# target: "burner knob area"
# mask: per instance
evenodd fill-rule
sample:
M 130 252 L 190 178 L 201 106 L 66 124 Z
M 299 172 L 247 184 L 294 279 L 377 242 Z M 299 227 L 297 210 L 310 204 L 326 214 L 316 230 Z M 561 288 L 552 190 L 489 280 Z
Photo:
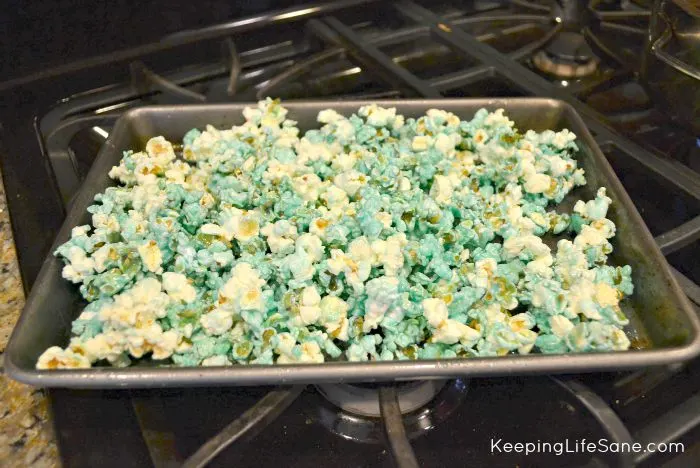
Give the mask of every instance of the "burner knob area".
M 323 385 L 316 385 L 317 390 L 329 401 L 341 409 L 349 413 L 362 416 L 377 417 L 381 415 L 378 396 L 378 387 L 382 384 L 327 384 Z M 399 403 L 402 413 L 406 414 L 424 406 L 434 398 L 447 383 L 442 380 L 427 380 L 429 381 L 416 382 L 396 383 Z
M 379 384 L 315 384 L 317 403 L 311 416 L 311 420 L 315 420 L 331 432 L 345 439 L 365 443 L 381 443 L 385 440 L 383 423 L 379 400 Z M 406 433 L 409 438 L 417 437 L 433 429 L 461 406 L 467 394 L 469 380 L 457 379 L 451 381 L 439 380 L 395 382 L 397 397 Z
M 535 54 L 532 60 L 535 67 L 540 71 L 559 78 L 566 79 L 579 78 L 591 75 L 597 70 L 600 62 L 581 33 L 566 31 L 556 36 L 542 49 Z

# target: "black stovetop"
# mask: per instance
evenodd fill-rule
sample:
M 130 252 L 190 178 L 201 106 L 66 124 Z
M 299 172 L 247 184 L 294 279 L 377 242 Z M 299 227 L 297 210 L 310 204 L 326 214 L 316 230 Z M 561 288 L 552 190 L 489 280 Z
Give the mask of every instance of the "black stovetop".
M 648 224 L 690 298 L 700 305 L 700 267 L 695 260 L 700 252 L 700 152 L 698 139 L 657 111 L 637 77 L 649 14 L 641 0 L 531 2 L 526 0 L 457 2 L 340 0 L 262 14 L 213 26 L 174 33 L 156 42 L 50 68 L 27 79 L 0 83 L 2 169 L 25 288 L 30 287 L 62 221 L 67 206 L 117 117 L 126 109 L 149 104 L 249 101 L 268 95 L 289 99 L 326 97 L 339 99 L 462 96 L 549 96 L 570 102 L 581 114 Z M 485 379 L 449 382 L 426 406 L 402 418 L 420 466 L 660 466 L 692 466 L 700 447 L 700 396 L 700 360 L 688 364 L 616 374 L 529 378 Z M 328 466 L 405 466 L 405 446 L 384 435 L 382 419 L 356 416 L 333 406 L 313 387 L 303 389 L 253 388 L 158 390 L 131 392 L 54 390 L 49 392 L 61 455 L 67 466 L 178 466 L 224 427 L 236 441 L 216 458 L 211 466 Z M 545 454 L 491 453 L 491 438 L 514 442 L 606 439 L 621 442 L 685 442 L 685 454 Z

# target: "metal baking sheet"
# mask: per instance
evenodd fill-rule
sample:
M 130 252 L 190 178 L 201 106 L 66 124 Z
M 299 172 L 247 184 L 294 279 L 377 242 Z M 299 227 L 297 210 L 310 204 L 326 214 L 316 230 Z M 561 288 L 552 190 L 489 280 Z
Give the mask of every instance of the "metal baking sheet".
M 71 322 L 84 306 L 76 286 L 61 278 L 62 261 L 50 254 L 46 259 L 5 353 L 5 371 L 14 379 L 40 387 L 115 388 L 246 385 L 406 380 L 477 376 L 607 371 L 666 364 L 690 359 L 700 353 L 700 324 L 697 316 L 669 270 L 667 263 L 622 185 L 575 110 L 565 102 L 543 98 L 405 100 L 371 101 L 384 106 L 396 107 L 398 112 L 408 117 L 421 115 L 431 108 L 446 109 L 467 120 L 482 106 L 490 110 L 503 108 L 520 129 L 555 130 L 567 128 L 576 133 L 580 150 L 577 159 L 586 172 L 588 184 L 572 192 L 563 203 L 569 209 L 573 200 L 594 198 L 597 187 L 606 186 L 613 203 L 608 216 L 618 226 L 611 263 L 632 265 L 635 293 L 621 304 L 632 322 L 626 330 L 634 346 L 629 351 L 601 353 L 508 355 L 501 357 L 379 362 L 329 362 L 321 364 L 182 368 L 174 367 L 155 367 L 148 363 L 128 368 L 101 367 L 79 370 L 40 371 L 35 369 L 36 360 L 45 349 L 53 345 L 65 346 L 69 339 Z M 126 112 L 119 120 L 97 157 L 57 237 L 54 248 L 69 239 L 71 227 L 90 222 L 86 210 L 96 194 L 114 183 L 107 175 L 110 168 L 119 162 L 123 150 L 142 147 L 150 137 L 161 135 L 172 141 L 179 141 L 189 129 L 210 124 L 221 128 L 243 123 L 241 112 L 246 104 L 143 107 Z M 319 110 L 330 107 L 347 116 L 369 101 L 294 101 L 283 103 L 289 110 L 289 117 L 298 121 L 301 130 L 317 127 L 316 117 Z

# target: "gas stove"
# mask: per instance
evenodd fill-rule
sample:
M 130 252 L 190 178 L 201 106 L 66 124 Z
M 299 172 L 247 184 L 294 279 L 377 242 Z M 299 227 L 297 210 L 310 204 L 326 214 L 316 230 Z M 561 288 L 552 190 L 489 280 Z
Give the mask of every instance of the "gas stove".
M 4 178 L 23 280 L 29 290 L 74 195 L 117 118 L 127 109 L 154 104 L 249 102 L 269 95 L 285 100 L 322 98 L 357 99 L 417 97 L 548 96 L 566 101 L 579 111 L 634 201 L 691 300 L 700 305 L 700 187 L 700 140 L 663 116 L 637 78 L 650 15 L 648 2 L 640 0 L 475 1 L 465 2 L 339 0 L 273 12 L 169 35 L 160 41 L 56 67 L 28 77 L 0 83 L 5 118 L 0 135 Z M 49 390 L 60 453 L 67 466 L 276 466 L 447 466 L 691 466 L 700 454 L 700 360 L 685 364 L 616 374 L 417 382 L 388 386 L 376 384 L 303 387 L 158 390 L 125 392 Z M 683 442 L 684 453 L 653 451 L 591 453 L 574 444 L 581 439 L 632 444 Z M 565 454 L 504 451 L 505 443 L 554 443 L 569 440 Z

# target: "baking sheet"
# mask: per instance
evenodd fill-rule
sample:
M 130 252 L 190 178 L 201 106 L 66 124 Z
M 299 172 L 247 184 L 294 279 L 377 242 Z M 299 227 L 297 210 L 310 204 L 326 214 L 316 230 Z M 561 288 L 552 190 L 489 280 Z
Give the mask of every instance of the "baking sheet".
M 612 241 L 614 251 L 610 258 L 612 265 L 632 265 L 635 293 L 621 304 L 631 323 L 625 330 L 632 341 L 632 349 L 620 352 L 549 355 L 538 354 L 480 358 L 376 362 L 329 362 L 321 364 L 181 368 L 175 367 L 157 367 L 147 362 L 128 368 L 99 367 L 87 369 L 40 371 L 34 368 L 38 356 L 49 346 L 68 344 L 71 323 L 85 305 L 75 286 L 61 277 L 62 261 L 50 254 L 45 261 L 5 353 L 5 371 L 14 379 L 40 387 L 113 388 L 311 383 L 404 380 L 478 376 L 606 371 L 671 363 L 689 359 L 700 353 L 700 324 L 697 316 L 671 274 L 667 263 L 614 172 L 576 112 L 565 102 L 544 98 L 466 99 L 369 101 L 292 101 L 283 103 L 302 131 L 319 127 L 316 118 L 319 110 L 332 108 L 344 115 L 350 115 L 363 105 L 372 103 L 397 108 L 397 113 L 416 118 L 431 108 L 445 109 L 466 120 L 482 107 L 492 111 L 502 107 L 520 130 L 569 129 L 577 135 L 580 150 L 576 158 L 586 171 L 587 185 L 576 189 L 564 201 L 565 208 L 577 199 L 593 199 L 598 187 L 605 186 L 613 203 L 607 216 L 617 225 L 617 235 Z M 123 150 L 143 147 L 148 138 L 160 135 L 171 141 L 180 141 L 188 130 L 210 124 L 221 128 L 243 123 L 242 111 L 248 104 L 143 107 L 126 112 L 119 120 L 97 157 L 72 205 L 52 250 L 69 239 L 72 226 L 89 223 L 88 207 L 95 195 L 114 183 L 107 175 L 110 168 L 119 163 Z

